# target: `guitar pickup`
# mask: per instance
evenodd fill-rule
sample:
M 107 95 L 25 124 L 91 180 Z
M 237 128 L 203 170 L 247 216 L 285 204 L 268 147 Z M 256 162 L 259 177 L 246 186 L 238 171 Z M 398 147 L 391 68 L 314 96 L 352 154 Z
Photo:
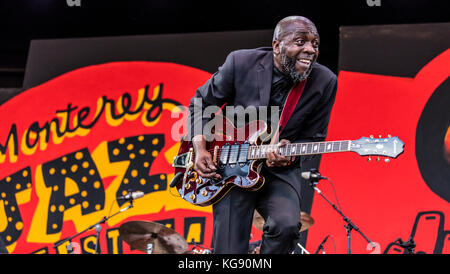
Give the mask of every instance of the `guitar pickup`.
M 243 143 L 245 144 L 241 144 L 238 158 L 238 162 L 240 165 L 244 165 L 246 164 L 248 159 L 247 158 L 249 148 L 249 144 L 247 143 Z
M 228 164 L 228 160 L 230 148 L 230 145 L 228 144 L 224 144 L 226 145 L 223 145 L 220 153 L 219 160 L 219 165 L 222 166 Z
M 232 165 L 237 163 L 239 150 L 240 145 L 239 144 L 235 144 L 231 146 L 230 151 L 229 157 L 228 164 Z

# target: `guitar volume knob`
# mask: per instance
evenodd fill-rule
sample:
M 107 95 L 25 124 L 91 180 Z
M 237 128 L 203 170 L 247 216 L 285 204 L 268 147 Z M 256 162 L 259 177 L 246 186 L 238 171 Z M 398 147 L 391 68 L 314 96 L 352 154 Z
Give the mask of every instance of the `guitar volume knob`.
M 196 181 L 198 177 L 198 173 L 194 171 L 190 174 L 190 181 L 192 182 Z

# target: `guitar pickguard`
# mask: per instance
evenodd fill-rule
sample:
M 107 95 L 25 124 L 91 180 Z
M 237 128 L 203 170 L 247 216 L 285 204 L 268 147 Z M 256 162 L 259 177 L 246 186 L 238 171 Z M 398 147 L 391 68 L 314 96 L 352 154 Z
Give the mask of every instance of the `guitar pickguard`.
M 226 165 L 222 167 L 219 166 L 217 172 L 222 176 L 222 180 L 221 181 L 227 180 L 231 177 L 234 176 L 247 177 L 249 174 L 249 164 L 248 162 L 244 164 L 236 164 Z

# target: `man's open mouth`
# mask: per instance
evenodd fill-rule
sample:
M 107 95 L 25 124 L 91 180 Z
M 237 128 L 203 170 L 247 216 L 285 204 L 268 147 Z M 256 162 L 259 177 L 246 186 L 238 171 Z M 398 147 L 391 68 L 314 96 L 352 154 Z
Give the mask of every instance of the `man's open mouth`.
M 308 59 L 298 59 L 298 63 L 299 62 L 303 64 L 309 66 L 311 64 L 312 60 Z

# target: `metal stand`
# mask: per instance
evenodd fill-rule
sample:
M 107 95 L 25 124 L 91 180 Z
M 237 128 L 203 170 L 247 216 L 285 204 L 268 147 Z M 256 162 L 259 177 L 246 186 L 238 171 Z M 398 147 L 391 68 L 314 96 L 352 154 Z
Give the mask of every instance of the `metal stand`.
M 193 251 L 198 247 L 202 249 L 204 249 L 199 253 L 202 254 L 212 254 L 212 249 L 209 248 L 198 244 L 193 241 L 191 241 L 191 242 L 187 244 L 189 245 L 193 245 L 192 251 Z M 260 241 L 257 242 L 260 244 Z M 250 244 L 251 246 L 251 243 Z M 250 250 L 249 251 L 250 253 Z
M 302 251 L 301 255 L 302 254 L 311 254 L 299 243 L 297 243 L 297 245 Z
M 354 230 L 358 232 L 365 240 L 375 248 L 376 248 L 376 245 L 362 233 L 360 229 L 347 217 L 338 209 L 336 205 L 334 205 L 331 201 L 327 199 L 325 195 L 323 195 L 321 191 L 315 186 L 319 183 L 311 179 L 310 184 L 310 186 L 321 196 L 342 216 L 344 221 L 346 222 L 346 225 L 344 226 L 346 230 L 348 242 L 348 247 L 347 254 L 352 254 L 352 252 L 351 248 L 352 244 L 351 231 Z
M 101 225 L 111 218 L 118 214 L 127 210 L 133 207 L 133 200 L 130 200 L 130 205 L 109 216 L 110 217 L 104 217 L 98 222 L 90 226 L 84 230 L 68 238 L 59 241 L 54 244 L 54 248 L 55 250 L 59 246 L 65 242 L 69 241 L 69 243 L 66 248 L 69 254 L 73 254 L 73 252 L 72 239 L 73 239 L 90 230 L 94 228 L 96 229 L 96 237 L 95 254 L 98 254 L 99 240 L 100 233 L 102 228 Z

